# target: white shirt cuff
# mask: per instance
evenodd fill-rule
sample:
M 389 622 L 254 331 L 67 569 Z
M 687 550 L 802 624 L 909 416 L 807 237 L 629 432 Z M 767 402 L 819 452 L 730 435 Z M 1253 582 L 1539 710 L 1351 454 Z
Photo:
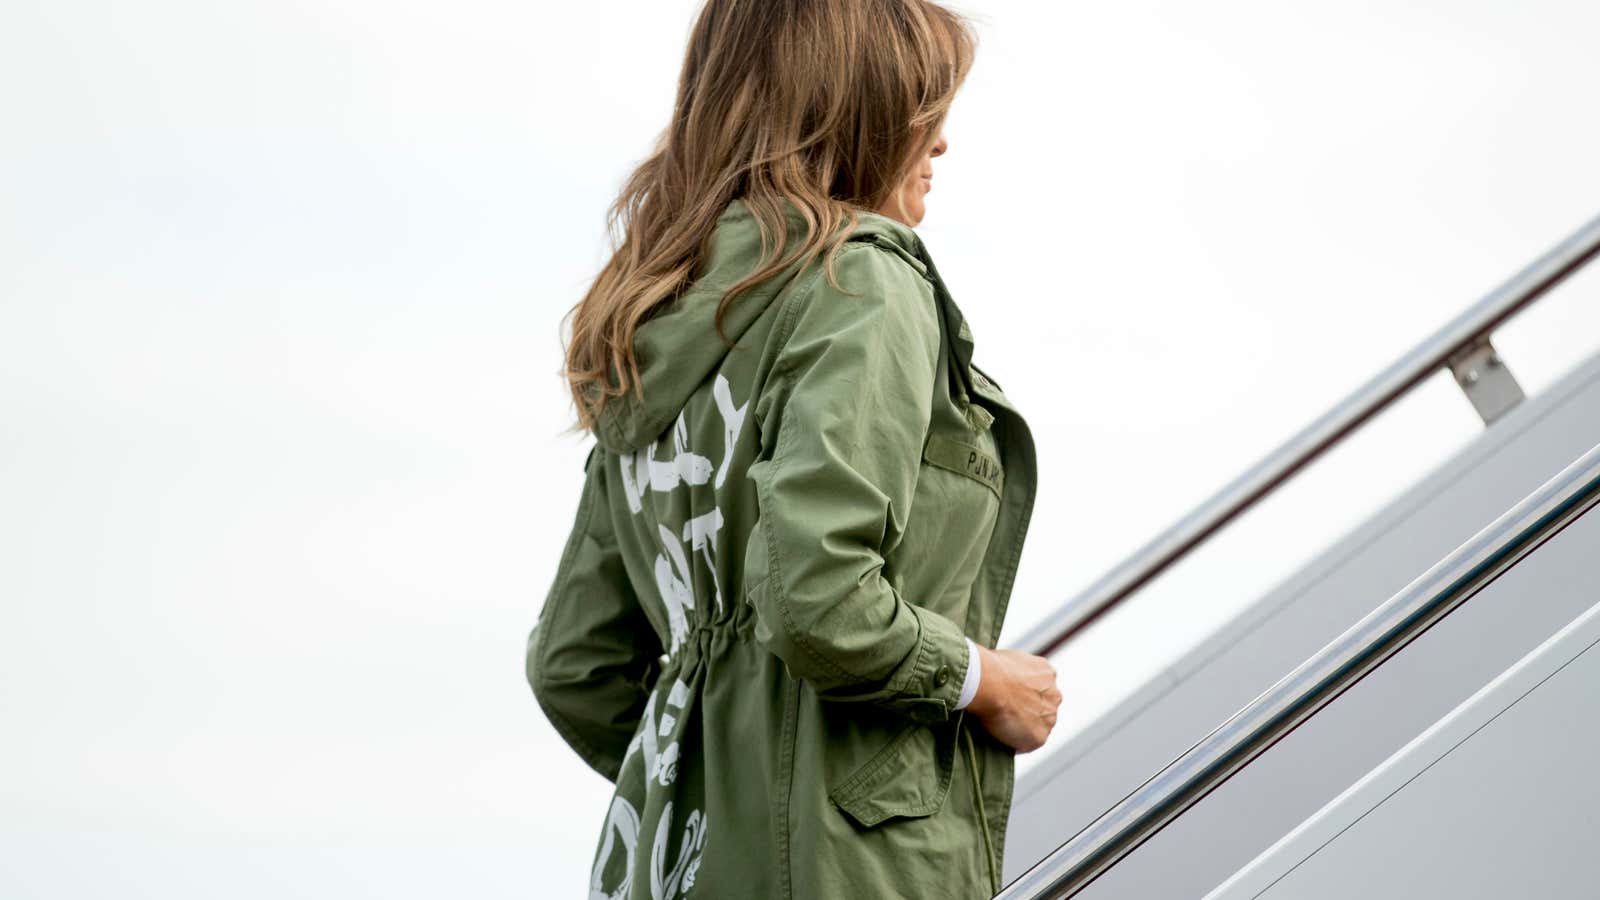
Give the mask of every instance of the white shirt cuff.
M 981 676 L 981 659 L 976 645 L 970 638 L 966 638 L 969 654 L 969 662 L 959 695 L 954 708 L 959 709 L 965 708 L 975 696 Z

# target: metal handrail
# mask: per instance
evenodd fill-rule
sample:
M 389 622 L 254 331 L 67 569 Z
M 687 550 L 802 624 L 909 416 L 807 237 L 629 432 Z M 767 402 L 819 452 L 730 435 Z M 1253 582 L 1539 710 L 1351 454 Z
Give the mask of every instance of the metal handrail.
M 996 900 L 1070 897 L 1328 703 L 1600 501 L 1600 446 L 1596 446 L 1289 673 L 1149 780 L 1005 888 Z
M 1600 254 L 1600 219 L 1596 218 L 1454 319 L 1229 484 L 1025 633 L 1013 646 L 1044 656 L 1053 652 L 1105 612 L 1116 606 L 1348 435 L 1471 346 Z

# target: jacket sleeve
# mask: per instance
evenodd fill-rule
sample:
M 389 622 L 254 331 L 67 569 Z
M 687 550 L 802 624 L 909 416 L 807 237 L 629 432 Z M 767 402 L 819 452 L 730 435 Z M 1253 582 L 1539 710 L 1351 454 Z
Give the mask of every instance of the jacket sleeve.
M 939 367 L 939 325 L 930 286 L 907 263 L 872 245 L 846 244 L 834 262 L 838 289 L 821 276 L 793 300 L 785 320 L 792 323 L 755 406 L 764 442 L 761 455 L 748 470 L 757 487 L 759 514 L 746 554 L 747 599 L 756 613 L 755 637 L 825 700 L 869 702 L 930 723 L 948 718 L 958 700 L 968 665 L 968 645 L 958 624 L 902 596 L 884 572 L 885 556 L 900 542 L 911 510 Z
M 538 702 L 555 729 L 589 766 L 614 783 L 627 747 L 641 717 L 662 649 L 629 583 L 611 524 L 607 498 L 605 454 L 595 447 L 585 465 L 585 481 L 575 519 L 551 587 L 527 643 L 525 662 L 527 679 Z

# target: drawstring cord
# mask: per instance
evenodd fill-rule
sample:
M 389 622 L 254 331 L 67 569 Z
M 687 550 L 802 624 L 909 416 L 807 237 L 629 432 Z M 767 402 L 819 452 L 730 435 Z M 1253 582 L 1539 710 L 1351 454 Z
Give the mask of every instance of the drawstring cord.
M 976 763 L 976 752 L 969 728 L 958 726 L 965 741 L 967 750 L 966 754 L 969 771 L 971 778 L 974 803 L 978 813 L 984 845 L 985 856 L 991 887 L 991 896 L 1000 892 L 1000 886 L 995 867 L 994 852 L 985 805 L 982 797 Z M 963 719 L 961 726 L 966 724 Z

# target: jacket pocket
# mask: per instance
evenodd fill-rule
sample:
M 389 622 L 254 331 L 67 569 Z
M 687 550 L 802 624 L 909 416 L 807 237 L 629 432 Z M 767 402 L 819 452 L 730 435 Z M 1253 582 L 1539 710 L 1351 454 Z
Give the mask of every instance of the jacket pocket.
M 892 817 L 922 817 L 932 815 L 941 809 L 951 785 L 957 729 L 961 718 L 959 714 L 948 721 L 932 725 L 907 721 L 882 749 L 829 791 L 830 800 L 861 826 L 871 828 Z

